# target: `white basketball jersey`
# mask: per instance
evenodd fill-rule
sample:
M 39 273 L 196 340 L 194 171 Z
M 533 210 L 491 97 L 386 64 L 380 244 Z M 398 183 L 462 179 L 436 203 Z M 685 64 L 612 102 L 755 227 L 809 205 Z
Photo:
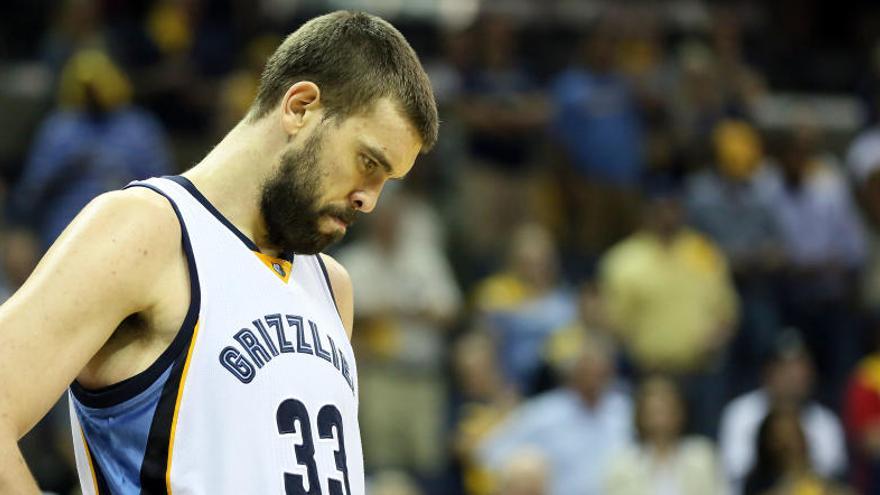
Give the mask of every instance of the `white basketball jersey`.
M 74 381 L 69 394 L 77 464 L 84 493 L 253 494 L 363 495 L 365 491 L 361 443 L 357 415 L 358 382 L 353 352 L 337 310 L 326 270 L 319 256 L 296 255 L 283 260 L 265 255 L 216 210 L 185 177 L 168 177 L 133 183 L 128 187 L 147 187 L 169 199 L 181 223 L 184 250 L 188 260 L 192 294 L 189 312 L 173 343 L 150 368 L 132 378 L 100 390 L 86 390 Z

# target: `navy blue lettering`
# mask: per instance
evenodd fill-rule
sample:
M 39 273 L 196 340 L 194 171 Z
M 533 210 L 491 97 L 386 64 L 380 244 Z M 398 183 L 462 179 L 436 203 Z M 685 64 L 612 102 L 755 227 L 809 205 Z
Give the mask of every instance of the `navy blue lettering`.
M 262 368 L 265 362 L 268 362 L 271 358 L 266 350 L 259 342 L 251 330 L 245 328 L 236 333 L 234 337 L 245 349 L 258 368 Z
M 313 321 L 309 320 L 309 324 L 310 326 L 314 344 L 315 354 L 329 362 L 333 362 L 331 356 L 326 350 L 322 348 L 318 331 L 317 325 Z
M 257 319 L 252 322 L 259 332 L 263 338 L 273 357 L 278 355 L 279 353 L 274 343 L 269 336 L 266 328 L 263 324 L 261 320 Z
M 303 321 L 302 317 L 293 315 L 287 315 L 287 319 L 289 326 L 295 328 L 296 332 L 297 346 L 297 352 L 302 353 L 314 354 L 312 347 L 306 342 L 305 334 L 303 326 Z
M 344 355 L 340 353 L 341 365 L 341 371 L 343 376 L 349 385 L 352 391 L 354 392 L 354 387 L 352 378 L 350 372 L 349 366 L 346 359 Z
M 333 360 L 333 364 L 336 369 L 340 369 L 340 365 L 336 347 L 334 342 L 332 338 L 328 335 L 327 337 L 331 348 L 331 352 Z
M 279 314 L 265 315 L 265 320 L 269 326 L 275 328 L 281 353 L 291 353 L 295 352 L 292 342 L 287 339 L 281 315 Z
M 227 345 L 221 352 L 219 357 L 220 363 L 240 381 L 245 384 L 250 383 L 253 379 L 255 375 L 255 370 L 252 364 L 233 347 Z

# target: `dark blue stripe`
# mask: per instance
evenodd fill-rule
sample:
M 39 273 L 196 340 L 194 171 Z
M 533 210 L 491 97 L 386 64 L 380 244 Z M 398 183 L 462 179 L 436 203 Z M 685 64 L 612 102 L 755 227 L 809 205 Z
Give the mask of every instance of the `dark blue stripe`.
M 96 495 L 108 495 L 112 494 L 101 466 L 101 462 L 95 457 L 84 434 L 85 447 L 88 452 L 91 463 L 92 470 L 95 478 L 95 482 L 97 487 L 97 491 Z
M 335 307 L 341 319 L 343 318 L 337 304 L 335 295 L 329 275 L 324 262 L 323 261 L 321 254 L 316 254 L 315 257 L 317 260 L 323 273 L 326 284 L 328 288 L 333 301 Z
M 229 230 L 241 240 L 251 251 L 262 252 L 252 239 L 251 239 L 244 234 L 215 207 L 196 187 L 190 180 L 182 176 L 166 176 L 162 178 L 171 180 L 183 187 L 219 221 Z M 279 258 L 292 263 L 294 256 L 294 252 L 285 252 L 280 255 Z
M 168 467 L 169 444 L 175 407 L 186 361 L 187 353 L 185 352 L 180 355 L 175 363 L 163 388 L 154 412 L 148 435 L 142 464 L 140 470 L 140 479 L 141 493 L 148 494 L 168 494 L 168 487 L 166 481 L 166 474 Z
M 73 396 L 85 406 L 95 408 L 105 408 L 113 406 L 135 397 L 145 390 L 182 354 L 186 354 L 200 310 L 200 289 L 196 264 L 187 229 L 180 212 L 174 201 L 157 188 L 147 184 L 136 183 L 126 187 L 143 187 L 153 190 L 167 199 L 173 208 L 180 224 L 183 248 L 186 256 L 190 282 L 190 304 L 186 315 L 173 341 L 159 357 L 146 370 L 118 383 L 97 389 L 86 389 L 75 380 L 70 386 Z
M 166 176 L 162 178 L 171 180 L 183 187 L 215 217 L 219 221 L 241 240 L 248 248 L 254 251 L 260 251 L 254 242 L 245 235 L 217 209 L 214 206 L 196 187 L 190 180 L 182 176 Z

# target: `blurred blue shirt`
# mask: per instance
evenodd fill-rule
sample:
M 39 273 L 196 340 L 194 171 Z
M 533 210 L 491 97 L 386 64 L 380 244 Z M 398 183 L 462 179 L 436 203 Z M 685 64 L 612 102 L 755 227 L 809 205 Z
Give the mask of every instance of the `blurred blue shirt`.
M 498 343 L 500 364 L 507 379 L 521 391 L 528 391 L 533 384 L 542 362 L 542 352 L 549 337 L 577 318 L 577 306 L 574 292 L 560 287 L 537 299 L 518 305 L 515 309 L 490 312 L 487 316 L 490 330 Z
M 152 115 L 134 107 L 126 107 L 99 116 L 73 111 L 58 111 L 50 115 L 39 130 L 21 178 L 14 193 L 13 206 L 15 213 L 25 216 L 35 227 L 44 248 L 49 246 L 66 226 L 89 201 L 101 193 L 119 188 L 133 180 L 172 173 L 171 157 L 161 125 Z
M 644 166 L 643 147 L 643 132 L 634 98 L 624 79 L 614 74 L 596 74 L 580 68 L 567 70 L 557 77 L 552 86 L 552 96 L 556 111 L 552 126 L 553 135 L 567 150 L 579 172 L 600 181 L 627 186 L 636 185 Z
M 492 470 L 499 470 L 516 454 L 525 450 L 538 451 L 546 460 L 549 467 L 549 495 L 600 495 L 609 460 L 616 453 L 629 445 L 633 438 L 632 423 L 633 419 L 631 399 L 619 387 L 610 386 L 596 405 L 590 409 L 572 389 L 562 388 L 538 396 L 519 407 L 480 445 L 479 456 L 483 463 Z
M 693 225 L 711 237 L 734 263 L 759 256 L 769 248 L 779 248 L 781 241 L 772 208 L 772 200 L 764 186 L 768 179 L 769 172 L 766 168 L 757 172 L 755 176 L 743 181 L 727 179 L 714 170 L 703 171 L 692 176 L 687 183 L 687 206 L 688 214 Z

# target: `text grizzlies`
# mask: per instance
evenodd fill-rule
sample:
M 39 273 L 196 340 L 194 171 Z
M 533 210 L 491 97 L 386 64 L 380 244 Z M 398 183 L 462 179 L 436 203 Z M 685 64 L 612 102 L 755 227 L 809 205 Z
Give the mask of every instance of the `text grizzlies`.
M 254 329 L 242 328 L 233 337 L 245 352 L 240 352 L 237 346 L 227 346 L 220 351 L 219 360 L 223 367 L 240 381 L 246 384 L 252 381 L 260 368 L 280 354 L 293 353 L 307 355 L 322 359 L 338 370 L 354 393 L 354 388 L 349 365 L 344 355 L 329 335 L 319 333 L 317 325 L 312 320 L 304 320 L 301 316 L 291 315 L 272 314 L 253 320 Z

